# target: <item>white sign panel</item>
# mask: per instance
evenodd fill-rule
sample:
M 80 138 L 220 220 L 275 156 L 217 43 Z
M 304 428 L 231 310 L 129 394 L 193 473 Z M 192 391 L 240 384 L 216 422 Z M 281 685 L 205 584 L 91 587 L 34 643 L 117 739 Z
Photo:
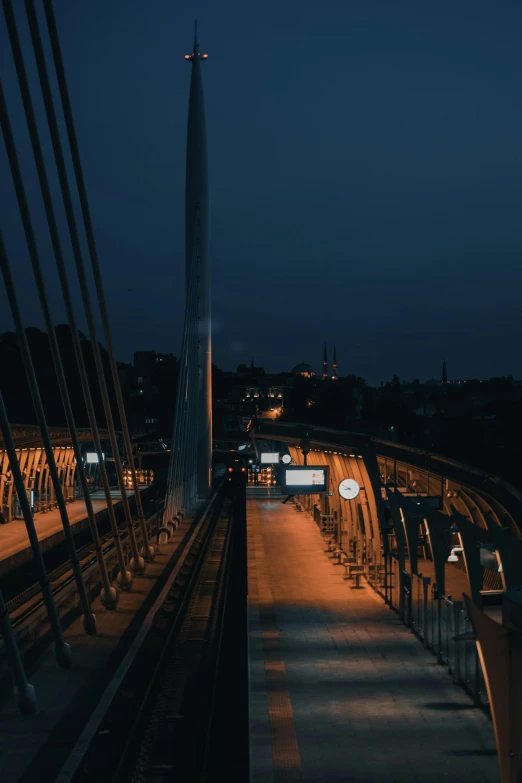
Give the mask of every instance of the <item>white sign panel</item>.
M 261 454 L 261 464 L 275 464 L 279 463 L 279 452 L 266 452 Z
M 100 462 L 99 461 L 97 452 L 87 452 L 86 455 L 86 462 L 91 464 Z M 105 454 L 102 454 L 103 459 L 105 459 Z
M 312 468 L 308 470 L 298 470 L 286 469 L 286 484 L 288 487 L 309 486 L 316 486 L 324 488 L 326 482 L 324 469 Z

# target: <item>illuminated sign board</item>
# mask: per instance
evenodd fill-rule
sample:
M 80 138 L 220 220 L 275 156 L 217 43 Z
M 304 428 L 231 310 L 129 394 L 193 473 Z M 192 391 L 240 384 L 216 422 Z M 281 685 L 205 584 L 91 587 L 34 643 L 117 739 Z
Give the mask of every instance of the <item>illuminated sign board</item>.
M 97 452 L 87 452 L 86 455 L 86 462 L 91 464 L 100 462 L 99 461 Z M 102 454 L 103 459 L 105 460 L 105 454 Z
M 282 484 L 283 490 L 291 494 L 311 494 L 327 492 L 329 484 L 328 466 L 323 465 L 318 466 L 298 466 L 284 467 L 282 471 Z
M 279 464 L 279 452 L 266 452 L 261 454 L 261 464 Z

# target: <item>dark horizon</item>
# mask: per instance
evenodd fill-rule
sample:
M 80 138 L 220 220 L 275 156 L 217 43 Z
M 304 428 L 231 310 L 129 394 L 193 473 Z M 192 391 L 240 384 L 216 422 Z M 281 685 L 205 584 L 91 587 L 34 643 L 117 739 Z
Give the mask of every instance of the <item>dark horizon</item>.
M 186 124 L 190 72 L 182 57 L 191 49 L 194 16 L 198 17 L 201 48 L 210 55 L 203 67 L 208 132 L 214 363 L 226 370 L 251 361 L 277 372 L 304 361 L 319 371 L 324 340 L 337 345 L 340 375 L 355 373 L 374 385 L 396 373 L 400 378 L 438 378 L 445 356 L 450 378 L 522 377 L 522 357 L 511 348 L 522 340 L 522 319 L 518 293 L 522 286 L 519 206 L 522 201 L 522 152 L 519 140 L 522 117 L 519 95 L 521 4 L 509 1 L 486 8 L 469 1 L 430 9 L 406 0 L 393 5 L 377 0 L 343 6 L 294 4 L 220 9 L 207 2 L 175 8 L 159 0 L 153 13 L 135 0 L 122 8 L 118 0 L 94 0 L 88 6 L 56 0 L 55 7 L 118 358 L 127 362 L 135 349 L 179 354 L 184 294 L 184 195 Z M 49 287 L 58 290 L 48 237 L 4 21 L 0 15 L 0 59 L 5 90 Z M 0 144 L 3 228 L 27 324 L 41 321 L 5 153 Z M 56 203 L 60 204 L 23 7 L 16 12 Z M 0 332 L 12 328 L 3 289 L 0 293 Z M 60 296 L 53 292 L 55 322 L 65 320 Z M 63 219 L 62 236 L 70 260 Z
M 300 361 L 282 369 L 273 369 L 271 365 L 261 365 L 255 361 L 254 356 L 248 361 L 239 361 L 232 367 L 223 367 L 213 360 L 213 366 L 223 372 L 236 372 L 241 364 L 249 368 L 253 360 L 255 368 L 263 368 L 267 375 L 282 373 L 290 373 L 295 366 L 302 363 L 309 364 L 314 372 L 318 380 L 321 380 L 322 372 L 322 363 L 304 362 Z M 357 373 L 345 372 L 340 368 L 339 373 L 339 378 L 344 378 L 348 376 L 354 376 L 362 378 L 368 386 L 378 387 L 383 384 L 390 383 L 394 377 L 399 377 L 400 382 L 407 384 L 418 380 L 421 384 L 434 380 L 440 381 L 442 376 L 442 361 L 440 371 L 427 376 L 410 375 L 401 377 L 396 372 L 386 378 L 373 382 Z M 522 381 L 522 380 L 508 373 L 486 377 L 472 376 L 452 376 L 448 374 L 448 382 L 487 381 L 510 378 L 514 381 Z M 156 348 L 141 348 L 132 351 L 130 358 L 124 360 L 117 356 L 116 357 L 118 363 L 134 365 L 134 353 L 153 351 L 159 354 L 172 354 L 176 360 L 180 357 L 173 351 L 161 351 Z M 0 341 L 3 336 L 8 334 L 15 338 L 14 328 L 0 332 Z M 45 329 L 40 326 L 30 324 L 26 326 L 26 330 L 37 329 L 46 334 Z M 70 328 L 68 324 L 66 322 L 57 324 L 55 328 L 60 329 L 64 327 Z M 103 336 L 99 335 L 99 342 L 105 351 L 106 348 Z M 328 373 L 331 381 L 332 367 L 331 360 L 329 357 Z M 89 337 L 83 332 L 84 339 L 90 343 Z

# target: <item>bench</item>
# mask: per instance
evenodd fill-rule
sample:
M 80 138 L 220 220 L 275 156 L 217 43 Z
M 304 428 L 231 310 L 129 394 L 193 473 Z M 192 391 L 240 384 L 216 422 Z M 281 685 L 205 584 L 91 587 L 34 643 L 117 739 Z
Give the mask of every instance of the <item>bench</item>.
M 355 579 L 355 587 L 358 588 L 360 587 L 360 577 L 365 571 L 365 566 L 347 562 L 345 565 L 346 572 L 345 579 Z
M 344 578 L 351 578 L 349 575 L 349 570 L 353 565 L 357 565 L 357 561 L 355 557 L 351 556 L 347 556 L 344 562 L 345 572 Z
M 348 556 L 344 550 L 339 547 L 337 547 L 334 552 L 334 557 L 338 559 L 338 565 L 343 565 L 343 559 L 346 559 Z

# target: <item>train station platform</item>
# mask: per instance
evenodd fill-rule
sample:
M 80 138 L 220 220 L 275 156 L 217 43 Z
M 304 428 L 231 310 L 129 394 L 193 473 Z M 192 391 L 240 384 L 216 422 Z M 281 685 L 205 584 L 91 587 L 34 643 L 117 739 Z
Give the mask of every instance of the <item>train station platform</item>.
M 247 504 L 251 783 L 303 781 L 311 783 L 393 783 L 499 783 L 493 727 L 483 712 L 476 708 L 432 657 L 365 581 L 359 590 L 343 579 L 344 570 L 330 559 L 314 519 L 274 500 L 249 500 Z
M 6 524 L 0 525 L 0 576 L 4 575 L 15 568 L 31 559 L 32 555 L 24 519 L 17 519 Z M 34 521 L 42 551 L 48 550 L 65 539 L 59 510 L 57 508 L 45 513 L 41 512 L 34 515 Z M 70 524 L 77 531 L 89 525 L 84 499 L 79 499 L 66 504 Z M 104 493 L 100 490 L 91 494 L 91 500 L 97 520 L 105 513 L 107 506 Z M 111 494 L 115 508 L 121 503 L 121 493 L 119 489 L 112 489 Z M 133 497 L 134 493 L 131 489 L 126 493 L 130 501 Z

